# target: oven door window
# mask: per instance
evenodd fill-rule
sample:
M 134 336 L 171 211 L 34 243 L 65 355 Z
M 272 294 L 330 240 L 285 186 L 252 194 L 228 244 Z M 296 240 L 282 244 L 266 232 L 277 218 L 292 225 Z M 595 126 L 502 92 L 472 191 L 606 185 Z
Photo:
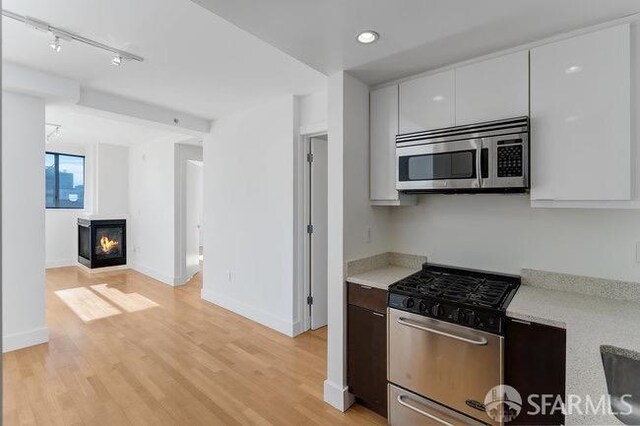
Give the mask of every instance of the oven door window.
M 468 150 L 466 151 L 461 151 L 409 156 L 404 156 L 399 158 L 399 176 L 401 181 L 422 181 L 439 180 L 462 179 L 472 179 L 476 177 L 476 150 Z

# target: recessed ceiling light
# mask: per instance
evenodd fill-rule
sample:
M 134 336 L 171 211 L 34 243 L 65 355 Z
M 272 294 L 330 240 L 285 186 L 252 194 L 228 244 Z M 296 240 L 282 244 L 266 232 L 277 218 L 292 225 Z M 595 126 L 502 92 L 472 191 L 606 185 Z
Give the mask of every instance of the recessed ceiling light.
M 111 62 L 114 66 L 120 66 L 122 63 L 122 57 L 120 56 L 114 56 Z
M 370 44 L 378 40 L 380 35 L 376 32 L 371 30 L 366 30 L 361 32 L 357 35 L 357 41 L 362 44 Z
M 432 100 L 435 102 L 440 102 L 444 100 L 445 98 L 445 97 L 441 95 L 437 95 L 432 98 Z
M 582 67 L 577 65 L 573 66 L 571 66 L 566 69 L 565 68 L 565 73 L 568 74 L 578 73 L 578 72 L 582 71 Z
M 58 53 L 61 51 L 61 47 L 60 40 L 59 36 L 55 36 L 54 38 L 49 45 L 49 46 L 54 52 Z

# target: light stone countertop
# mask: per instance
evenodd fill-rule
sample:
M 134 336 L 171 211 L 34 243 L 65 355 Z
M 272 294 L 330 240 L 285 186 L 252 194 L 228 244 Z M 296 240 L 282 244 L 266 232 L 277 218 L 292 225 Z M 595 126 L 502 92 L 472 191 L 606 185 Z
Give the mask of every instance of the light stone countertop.
M 522 285 L 507 308 L 508 317 L 565 328 L 567 339 L 567 356 L 566 389 L 567 395 L 573 394 L 578 395 L 584 400 L 587 394 L 597 404 L 602 395 L 608 395 L 600 351 L 600 345 L 609 345 L 640 352 L 640 302 L 617 300 L 594 296 L 560 291 L 526 285 Z M 566 424 L 583 424 L 618 425 L 623 424 L 612 415 L 587 415 L 574 412 L 566 415 Z M 544 350 L 544 348 L 530 348 L 534 350 Z
M 348 277 L 346 281 L 353 283 L 372 287 L 387 290 L 390 285 L 419 271 L 421 269 L 410 268 L 401 266 L 387 265 L 362 273 L 353 275 Z

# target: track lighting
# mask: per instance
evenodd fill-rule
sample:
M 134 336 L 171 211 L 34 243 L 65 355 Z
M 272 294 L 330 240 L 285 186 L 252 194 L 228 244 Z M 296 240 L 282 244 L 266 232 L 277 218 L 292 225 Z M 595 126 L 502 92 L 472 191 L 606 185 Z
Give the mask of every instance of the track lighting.
M 46 142 L 50 142 L 52 137 L 54 137 L 58 138 L 61 136 L 62 132 L 62 125 L 53 123 L 45 123 L 45 126 L 50 127 L 54 127 L 54 130 L 46 135 Z
M 51 43 L 50 42 L 49 46 L 54 52 L 58 53 L 61 51 L 61 47 L 60 40 L 59 36 L 55 36 Z
M 53 26 L 44 21 L 33 18 L 2 9 L 2 16 L 24 23 L 29 27 L 34 28 L 40 31 L 51 33 L 54 37 L 49 45 L 52 50 L 57 53 L 61 51 L 61 41 L 77 41 L 111 53 L 113 56 L 111 61 L 113 65 L 120 66 L 125 61 L 129 61 L 134 60 L 142 63 L 145 59 L 136 55 L 99 42 L 69 31 L 59 28 Z

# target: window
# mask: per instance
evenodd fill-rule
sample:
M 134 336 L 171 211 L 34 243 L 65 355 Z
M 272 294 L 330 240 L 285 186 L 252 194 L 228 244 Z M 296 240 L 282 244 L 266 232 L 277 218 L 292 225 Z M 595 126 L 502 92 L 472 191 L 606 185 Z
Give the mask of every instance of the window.
M 85 174 L 84 170 L 85 158 L 84 156 L 47 152 L 45 158 L 45 167 L 46 189 L 45 196 L 46 208 L 79 209 L 84 209 L 84 188 Z

